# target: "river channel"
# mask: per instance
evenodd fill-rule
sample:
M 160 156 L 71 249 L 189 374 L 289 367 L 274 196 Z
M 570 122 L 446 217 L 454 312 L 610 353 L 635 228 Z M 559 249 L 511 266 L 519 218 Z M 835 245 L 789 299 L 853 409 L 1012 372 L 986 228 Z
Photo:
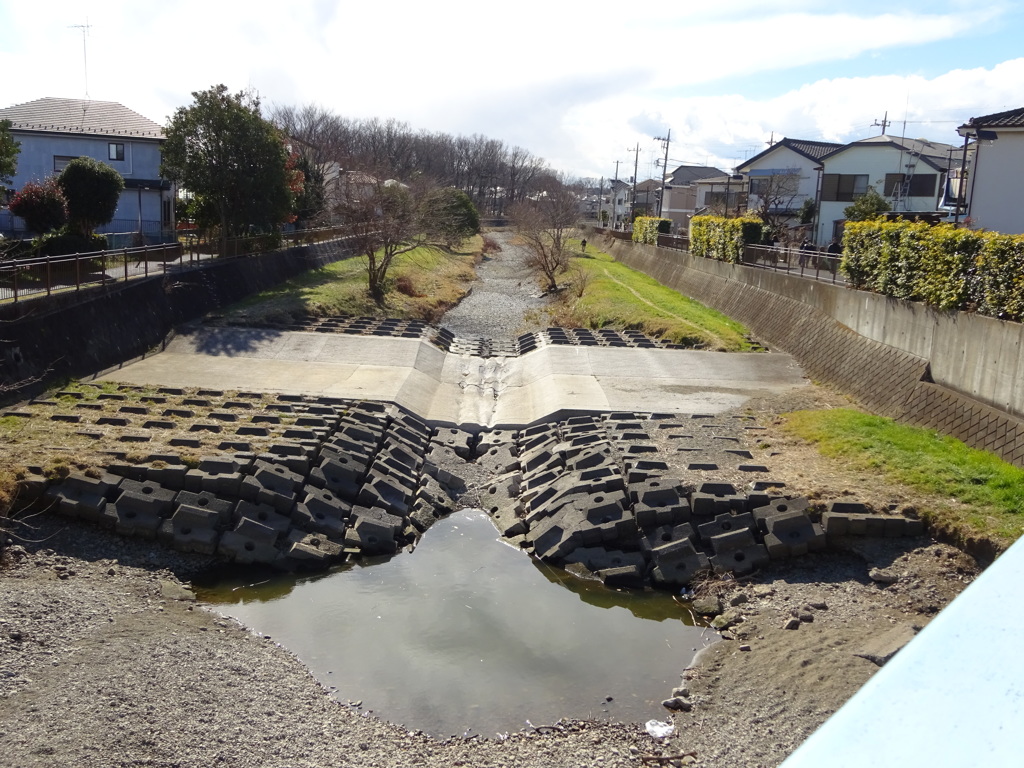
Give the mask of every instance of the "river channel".
M 470 734 L 491 737 L 533 725 L 549 725 L 564 717 L 640 722 L 665 716 L 660 703 L 680 681 L 679 675 L 714 634 L 690 625 L 690 613 L 667 593 L 615 591 L 540 563 L 502 542 L 490 519 L 480 510 L 462 510 L 440 521 L 425 533 L 415 551 L 387 558 L 348 564 L 318 576 L 236 574 L 214 584 L 196 585 L 199 598 L 291 650 L 341 702 L 351 702 L 385 720 L 440 737 Z

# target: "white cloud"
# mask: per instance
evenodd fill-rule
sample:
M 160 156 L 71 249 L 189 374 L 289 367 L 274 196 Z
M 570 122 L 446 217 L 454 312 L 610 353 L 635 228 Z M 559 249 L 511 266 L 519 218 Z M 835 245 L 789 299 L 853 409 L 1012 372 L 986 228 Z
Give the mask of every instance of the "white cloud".
M 965 120 L 971 116 L 1019 106 L 1024 59 L 926 77 L 902 70 L 888 76 L 828 78 L 785 86 L 794 73 L 889 51 L 931 50 L 941 41 L 950 46 L 950 61 L 980 61 L 976 49 L 967 50 L 966 36 L 987 34 L 1008 3 L 979 8 L 957 0 L 910 11 L 882 0 L 842 4 L 803 0 L 741 0 L 717 7 L 675 2 L 651 10 L 606 0 L 522 0 L 513 6 L 457 0 L 398 0 L 384 6 L 367 3 L 178 0 L 170 2 L 52 0 L 48 2 L 5 4 L 0 10 L 0 69 L 8 74 L 3 92 L 7 104 L 48 96 L 82 96 L 85 92 L 80 31 L 70 26 L 88 21 L 89 92 L 92 98 L 117 101 L 161 123 L 192 94 L 221 82 L 233 90 L 254 87 L 266 103 L 294 104 L 317 103 L 347 117 L 397 118 L 417 129 L 484 135 L 526 148 L 564 171 L 611 176 L 616 160 L 633 162 L 628 149 L 641 142 L 641 174 L 663 150 L 653 137 L 673 130 L 671 158 L 730 167 L 764 146 L 770 135 L 845 141 L 871 134 L 870 125 L 888 110 L 890 120 Z M 953 141 L 954 124 L 913 122 L 907 132 Z M 744 87 L 750 72 L 773 80 L 775 93 L 761 97 Z M 714 83 L 724 83 L 721 93 L 708 95 Z

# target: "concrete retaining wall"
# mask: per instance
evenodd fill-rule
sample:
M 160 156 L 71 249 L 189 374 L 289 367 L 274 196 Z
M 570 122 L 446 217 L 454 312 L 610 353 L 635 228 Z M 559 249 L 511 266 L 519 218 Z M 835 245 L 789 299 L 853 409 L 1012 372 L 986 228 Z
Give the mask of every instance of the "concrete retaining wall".
M 4 306 L 0 312 L 1 327 L 0 385 L 11 388 L 8 397 L 21 398 L 32 394 L 39 383 L 25 385 L 21 382 L 48 381 L 63 377 L 78 377 L 119 364 L 160 346 L 175 325 L 194 319 L 305 271 L 352 255 L 337 242 L 327 242 L 244 258 L 212 261 L 202 267 L 119 283 L 111 287 L 99 286 L 55 300 L 29 300 Z
M 1024 336 L 1023 325 L 960 313 L 938 313 L 924 307 L 834 285 L 797 278 L 781 273 L 694 257 L 687 253 L 607 239 L 603 246 L 625 264 L 748 325 L 760 339 L 795 356 L 812 378 L 836 385 L 875 412 L 957 437 L 971 446 L 988 450 L 1021 467 L 1024 461 L 1024 387 L 1014 386 L 1024 373 L 1020 352 Z

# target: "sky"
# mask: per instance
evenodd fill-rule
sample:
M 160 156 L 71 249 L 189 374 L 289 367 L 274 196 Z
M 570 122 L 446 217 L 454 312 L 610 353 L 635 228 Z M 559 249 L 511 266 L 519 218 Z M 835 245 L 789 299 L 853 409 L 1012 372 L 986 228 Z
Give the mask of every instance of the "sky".
M 783 137 L 844 143 L 880 134 L 883 118 L 891 121 L 886 133 L 959 145 L 956 127 L 973 117 L 1024 107 L 1024 0 L 985 3 L 945 0 L 922 3 L 833 0 L 732 0 L 728 3 L 685 0 L 648 4 L 594 0 L 518 0 L 506 4 L 458 0 L 327 1 L 139 0 L 0 1 L 0 107 L 51 96 L 116 101 L 163 125 L 176 109 L 192 104 L 192 93 L 222 83 L 233 91 L 254 90 L 266 106 L 315 104 L 347 118 L 394 118 L 419 131 L 484 136 L 524 148 L 568 176 L 615 178 L 659 178 L 669 131 L 668 165 L 711 165 L 728 171 Z

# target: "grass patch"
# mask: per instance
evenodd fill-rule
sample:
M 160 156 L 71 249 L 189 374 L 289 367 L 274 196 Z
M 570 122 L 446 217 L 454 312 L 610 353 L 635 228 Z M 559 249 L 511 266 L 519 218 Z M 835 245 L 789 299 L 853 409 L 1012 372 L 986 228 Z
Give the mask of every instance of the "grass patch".
M 570 267 L 570 281 L 574 278 L 585 281 L 581 296 L 570 286 L 551 313 L 555 323 L 572 327 L 638 329 L 653 337 L 695 348 L 728 351 L 743 351 L 751 349 L 746 329 L 742 324 L 671 289 L 642 273 L 628 268 L 588 243 L 587 253 L 573 258 Z M 575 252 L 579 252 L 579 241 L 571 241 Z
M 841 459 L 853 468 L 880 473 L 887 479 L 932 497 L 934 508 L 920 510 L 930 522 L 963 538 L 977 537 L 994 538 L 1005 546 L 1024 533 L 1024 471 L 1001 460 L 989 453 L 971 448 L 951 437 L 942 436 L 932 431 L 899 424 L 889 419 L 849 409 L 836 409 L 825 411 L 803 411 L 787 414 L 784 426 L 786 431 L 814 444 L 824 455 Z
M 343 315 L 370 316 L 435 321 L 464 296 L 475 276 L 475 268 L 483 248 L 482 237 L 469 238 L 456 252 L 446 253 L 420 248 L 396 258 L 388 275 L 393 288 L 389 293 L 386 307 L 380 309 L 367 293 L 364 258 L 355 257 L 304 273 L 268 290 L 261 292 L 227 308 L 223 314 L 231 323 L 256 324 L 263 322 L 280 322 L 307 315 L 322 317 Z

